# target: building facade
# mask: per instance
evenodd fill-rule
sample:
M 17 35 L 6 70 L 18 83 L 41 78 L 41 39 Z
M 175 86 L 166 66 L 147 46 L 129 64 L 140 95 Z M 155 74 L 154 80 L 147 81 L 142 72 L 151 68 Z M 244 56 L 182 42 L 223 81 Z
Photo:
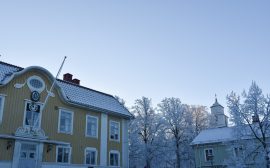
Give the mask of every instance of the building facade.
M 224 111 L 224 107 L 218 103 L 217 99 L 216 98 L 214 104 L 210 107 L 211 109 L 211 126 L 212 128 L 204 130 L 193 140 L 191 144 L 193 147 L 195 154 L 195 159 L 196 167 L 200 168 L 211 167 L 224 167 L 224 161 L 226 158 L 227 154 L 226 145 L 223 144 L 224 140 L 228 140 L 231 139 L 231 130 L 228 126 L 228 118 L 225 114 Z
M 228 127 L 228 117 L 224 113 L 224 108 L 220 105 L 216 99 L 215 103 L 211 107 L 211 114 L 213 117 L 212 128 L 207 129 L 200 132 L 198 136 L 193 140 L 191 144 L 194 150 L 195 158 L 196 168 L 224 168 L 228 167 L 235 168 L 250 168 L 265 167 L 264 158 L 264 154 L 261 147 L 261 144 L 255 139 L 253 134 L 248 125 L 244 125 L 240 127 L 234 126 Z M 252 126 L 256 127 L 256 122 L 254 122 Z
M 113 96 L 81 86 L 79 79 L 73 79 L 71 74 L 65 74 L 63 80 L 55 79 L 49 71 L 41 67 L 34 66 L 26 68 L 23 68 L 2 62 L 0 62 L 0 168 L 26 168 L 91 167 L 119 167 L 128 168 L 128 123 L 132 116 L 126 108 L 117 101 Z

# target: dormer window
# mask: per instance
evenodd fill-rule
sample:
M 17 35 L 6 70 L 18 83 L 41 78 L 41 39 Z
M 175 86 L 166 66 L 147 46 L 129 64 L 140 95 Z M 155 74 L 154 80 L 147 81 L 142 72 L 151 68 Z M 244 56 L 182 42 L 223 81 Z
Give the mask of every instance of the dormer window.
M 45 82 L 38 76 L 32 76 L 27 79 L 27 84 L 29 88 L 32 92 L 34 91 L 38 91 L 40 94 L 45 88 Z

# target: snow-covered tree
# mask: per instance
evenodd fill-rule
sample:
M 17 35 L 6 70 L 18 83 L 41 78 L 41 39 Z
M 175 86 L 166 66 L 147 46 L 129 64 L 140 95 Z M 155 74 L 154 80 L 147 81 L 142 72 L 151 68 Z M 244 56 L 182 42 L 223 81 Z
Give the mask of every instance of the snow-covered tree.
M 126 104 L 125 100 L 120 97 L 116 95 L 114 96 L 116 100 L 117 99 L 119 103 L 123 105 L 123 106 L 127 108 L 126 105 Z
M 130 131 L 131 149 L 130 154 L 131 152 L 130 159 L 131 167 L 140 167 L 150 168 L 153 160 L 162 154 L 162 140 L 160 140 L 164 132 L 161 128 L 162 126 L 161 119 L 155 111 L 151 103 L 151 99 L 144 97 L 140 98 L 142 99 L 137 99 L 134 106 L 132 107 L 132 111 L 135 117 L 135 119 L 131 122 Z
M 162 100 L 162 102 L 158 105 L 160 109 L 166 122 L 166 129 L 168 132 L 172 137 L 174 141 L 174 145 L 176 160 L 176 168 L 180 168 L 181 162 L 180 164 L 181 158 L 181 146 L 184 142 L 188 136 L 189 135 L 186 135 L 189 123 L 190 122 L 187 122 L 188 116 L 187 114 L 188 110 L 188 106 L 182 104 L 179 98 L 166 98 Z M 190 120 L 189 121 L 192 121 L 191 117 Z
M 208 127 L 209 122 L 207 118 L 209 115 L 205 106 L 191 106 L 181 103 L 180 99 L 176 98 L 165 98 L 158 106 L 158 110 L 155 110 L 151 103 L 151 99 L 143 97 L 135 101 L 135 105 L 131 108 L 134 115 L 135 119 L 130 122 L 130 168 L 148 168 L 152 167 L 159 168 L 165 168 L 194 167 L 195 163 L 194 160 L 194 153 L 192 148 L 190 145 L 191 141 L 197 136 L 200 131 Z
M 240 98 L 236 93 L 232 92 L 227 97 L 228 106 L 231 117 L 231 121 L 235 124 L 235 136 L 240 140 L 244 138 L 247 138 L 251 140 L 245 142 L 250 144 L 242 145 L 245 147 L 247 156 L 245 156 L 249 158 L 246 162 L 244 158 L 244 164 L 249 164 L 250 158 L 254 158 L 254 161 L 260 162 L 263 161 L 264 165 L 269 168 L 269 142 L 270 124 L 269 120 L 270 108 L 270 98 L 263 95 L 262 91 L 255 82 L 252 82 L 247 94 L 245 90 Z M 251 150 L 251 146 L 255 146 L 255 148 Z M 242 96 L 243 100 L 240 100 Z M 258 155 L 263 154 L 264 155 Z
M 189 111 L 192 113 L 194 128 L 195 130 L 193 131 L 196 137 L 202 130 L 203 130 L 209 127 L 210 118 L 210 114 L 208 113 L 207 108 L 206 106 L 200 106 L 198 105 L 196 106 L 193 105 L 189 107 Z

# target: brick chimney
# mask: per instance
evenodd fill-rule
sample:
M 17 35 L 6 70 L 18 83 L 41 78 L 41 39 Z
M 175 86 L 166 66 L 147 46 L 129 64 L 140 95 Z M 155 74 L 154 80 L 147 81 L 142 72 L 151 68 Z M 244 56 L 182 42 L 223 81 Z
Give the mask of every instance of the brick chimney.
M 75 79 L 72 80 L 73 83 L 79 85 L 80 85 L 80 80 L 75 78 Z
M 73 76 L 73 75 L 69 73 L 67 73 L 63 75 L 63 80 L 66 81 L 79 85 L 80 85 L 80 80 L 75 78 L 73 79 L 72 80 Z
M 63 79 L 64 81 L 73 82 L 72 79 L 72 77 L 73 75 L 69 73 L 67 73 L 63 75 Z

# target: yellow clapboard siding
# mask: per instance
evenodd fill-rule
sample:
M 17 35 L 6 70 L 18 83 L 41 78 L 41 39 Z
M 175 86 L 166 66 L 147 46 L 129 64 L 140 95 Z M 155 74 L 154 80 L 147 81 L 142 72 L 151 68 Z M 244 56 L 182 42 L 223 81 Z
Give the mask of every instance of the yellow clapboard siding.
M 62 101 L 56 89 L 54 89 L 55 97 L 50 97 L 48 103 L 45 108 L 42 114 L 41 127 L 45 132 L 46 136 L 48 136 L 50 140 L 55 140 L 60 141 L 67 142 L 71 143 L 72 151 L 71 164 L 84 164 L 84 151 L 86 147 L 92 147 L 97 149 L 98 153 L 98 165 L 100 161 L 99 159 L 100 151 L 100 142 L 101 114 L 100 112 L 90 111 L 84 108 L 76 107 L 66 103 Z M 6 134 L 13 135 L 16 131 L 17 128 L 23 126 L 23 122 L 25 106 L 25 100 L 30 98 L 30 91 L 27 85 L 20 89 L 14 88 L 14 84 L 19 83 L 24 83 L 29 76 L 36 75 L 40 77 L 44 80 L 47 87 L 49 89 L 52 83 L 43 72 L 37 71 L 32 70 L 14 78 L 9 84 L 0 88 L 0 94 L 6 94 L 5 101 L 3 120 L 2 124 L 0 126 L 0 134 Z M 59 108 L 64 108 L 74 112 L 73 125 L 73 134 L 71 135 L 60 133 L 58 133 L 58 126 Z M 86 121 L 86 115 L 92 115 L 98 117 L 98 129 L 98 138 L 93 138 L 85 137 Z M 122 149 L 122 137 L 121 119 L 116 117 L 108 116 L 108 135 L 109 133 L 109 121 L 112 119 L 120 122 L 120 143 L 110 141 L 108 136 L 108 158 L 109 156 L 109 150 L 118 150 L 122 159 L 121 151 Z M 47 152 L 47 143 L 44 146 L 43 158 L 43 162 L 56 162 L 56 149 L 55 145 L 51 151 Z M 10 149 L 4 159 L 0 154 L 0 160 L 12 160 L 12 155 L 13 149 Z M 6 140 L 0 139 L 0 153 L 3 153 L 7 152 L 3 146 L 4 146 Z M 44 102 L 47 92 L 44 90 L 41 94 L 41 102 Z

